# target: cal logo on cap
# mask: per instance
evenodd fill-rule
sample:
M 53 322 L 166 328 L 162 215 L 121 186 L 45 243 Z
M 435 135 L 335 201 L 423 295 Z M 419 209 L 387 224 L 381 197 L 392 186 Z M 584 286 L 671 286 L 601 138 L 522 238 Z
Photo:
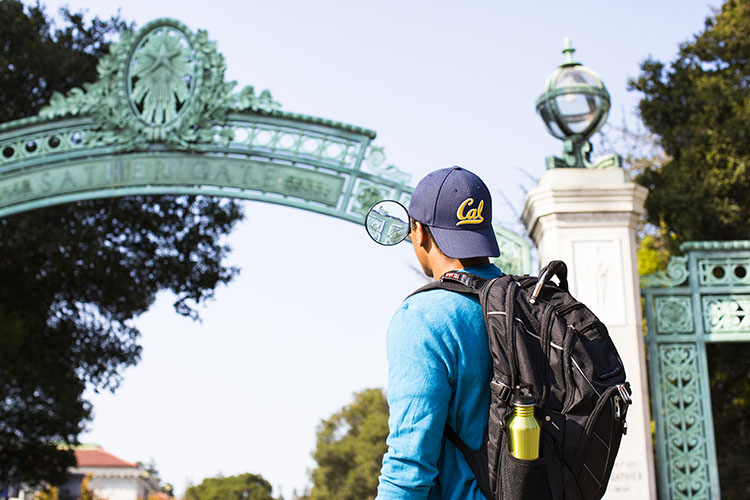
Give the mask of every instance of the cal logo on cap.
M 474 202 L 474 198 L 468 198 L 459 205 L 456 215 L 459 220 L 456 225 L 471 224 L 478 224 L 484 221 L 482 213 L 485 201 L 481 200 L 476 208 L 472 208 L 465 212 L 466 208 L 472 206 Z

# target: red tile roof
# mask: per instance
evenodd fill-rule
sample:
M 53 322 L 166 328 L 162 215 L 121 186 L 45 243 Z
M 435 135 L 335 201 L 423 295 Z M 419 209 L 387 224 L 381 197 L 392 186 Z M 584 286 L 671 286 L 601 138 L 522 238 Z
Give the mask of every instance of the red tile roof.
M 136 468 L 136 465 L 113 455 L 99 447 L 94 448 L 78 448 L 74 450 L 75 455 L 78 467 L 111 467 Z

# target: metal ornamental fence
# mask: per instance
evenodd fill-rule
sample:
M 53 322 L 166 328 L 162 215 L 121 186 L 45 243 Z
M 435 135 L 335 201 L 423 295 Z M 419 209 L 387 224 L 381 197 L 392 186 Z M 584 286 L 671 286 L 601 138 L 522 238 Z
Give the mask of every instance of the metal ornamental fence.
M 660 497 L 665 500 L 714 500 L 720 498 L 719 478 L 712 412 L 706 345 L 715 342 L 750 342 L 750 241 L 729 241 L 725 242 L 686 242 L 680 248 L 686 255 L 671 258 L 666 272 L 659 272 L 642 278 L 642 294 L 644 298 L 647 327 L 648 365 L 656 439 L 656 457 Z

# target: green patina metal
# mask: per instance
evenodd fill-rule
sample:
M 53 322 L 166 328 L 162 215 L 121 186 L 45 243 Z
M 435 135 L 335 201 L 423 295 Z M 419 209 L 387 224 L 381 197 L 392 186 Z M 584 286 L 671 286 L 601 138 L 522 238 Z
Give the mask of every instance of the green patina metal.
M 98 64 L 99 80 L 63 95 L 56 93 L 38 116 L 0 124 L 0 216 L 78 200 L 144 194 L 198 194 L 256 200 L 303 209 L 362 224 L 367 210 L 380 199 L 394 199 L 407 206 L 413 189 L 409 184 L 411 175 L 388 163 L 383 148 L 372 143 L 377 134 L 364 128 L 315 117 L 282 111 L 267 89 L 257 94 L 250 85 L 235 93 L 235 83 L 225 81 L 225 61 L 205 31 L 193 32 L 175 19 L 157 19 L 135 33 L 125 32 Z M 517 260 L 504 257 L 507 269 L 529 270 L 529 245 L 505 229 L 498 229 L 501 247 Z
M 368 217 L 366 221 L 368 232 L 376 242 L 386 245 L 393 245 L 404 241 L 407 236 L 409 228 L 409 223 L 406 216 L 402 218 L 390 214 L 386 211 L 373 210 Z
M 500 257 L 491 260 L 507 274 L 521 275 L 530 273 L 531 268 L 530 253 L 530 245 L 526 240 L 509 230 L 493 224 L 493 227 L 500 250 Z
M 725 242 L 687 242 L 680 247 L 686 255 L 672 258 L 666 271 L 643 277 L 641 281 L 646 313 L 650 384 L 652 395 L 652 412 L 656 429 L 656 445 L 660 498 L 673 500 L 704 499 L 719 499 L 720 495 L 706 352 L 707 342 L 750 342 L 750 241 Z
M 99 80 L 63 95 L 57 93 L 37 117 L 0 124 L 0 216 L 66 202 L 92 198 L 121 196 L 139 193 L 205 194 L 258 200 L 301 208 L 360 223 L 364 213 L 376 199 L 391 198 L 407 203 L 412 189 L 408 184 L 410 175 L 386 163 L 383 148 L 372 144 L 375 132 L 355 126 L 281 111 L 267 90 L 257 94 L 251 86 L 235 92 L 235 83 L 224 81 L 225 62 L 204 30 L 194 33 L 178 21 L 158 18 L 134 34 L 126 32 L 98 64 Z

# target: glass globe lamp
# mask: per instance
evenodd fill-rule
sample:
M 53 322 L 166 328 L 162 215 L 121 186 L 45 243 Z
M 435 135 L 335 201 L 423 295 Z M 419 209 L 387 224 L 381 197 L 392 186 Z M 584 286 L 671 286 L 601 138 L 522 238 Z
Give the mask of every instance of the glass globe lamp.
M 590 147 L 588 140 L 606 121 L 610 105 L 610 96 L 600 77 L 592 70 L 574 61 L 572 55 L 575 50 L 570 46 L 570 40 L 566 38 L 564 52 L 567 61 L 560 66 L 548 77 L 544 93 L 536 100 L 536 107 L 548 131 L 554 136 L 564 141 L 563 158 L 555 162 L 554 167 L 587 167 L 592 166 L 589 161 Z

